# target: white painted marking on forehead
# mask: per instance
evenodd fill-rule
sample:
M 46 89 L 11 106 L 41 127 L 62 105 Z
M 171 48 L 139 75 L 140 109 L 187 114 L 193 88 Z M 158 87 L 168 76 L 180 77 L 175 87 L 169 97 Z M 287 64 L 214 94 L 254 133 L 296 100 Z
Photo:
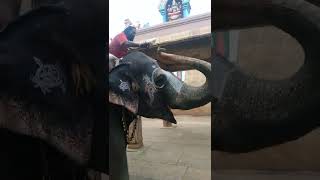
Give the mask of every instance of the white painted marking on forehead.
M 58 64 L 44 64 L 39 58 L 35 57 L 33 57 L 35 62 L 36 62 L 39 67 L 37 69 L 33 77 L 31 77 L 31 81 L 34 83 L 34 87 L 36 88 L 40 88 L 43 94 L 49 93 L 53 90 L 51 89 L 57 87 L 61 88 L 62 92 L 66 93 L 65 81 L 65 77 L 63 73 Z
M 124 92 L 126 90 L 130 91 L 129 83 L 125 81 L 120 80 L 121 84 L 120 82 L 119 88 Z

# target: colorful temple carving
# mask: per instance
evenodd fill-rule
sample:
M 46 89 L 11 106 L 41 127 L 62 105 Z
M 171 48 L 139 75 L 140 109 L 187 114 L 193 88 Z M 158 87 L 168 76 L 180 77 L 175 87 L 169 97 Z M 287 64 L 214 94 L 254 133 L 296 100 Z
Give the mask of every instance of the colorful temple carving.
M 163 18 L 163 22 L 166 22 L 176 20 L 181 18 L 188 17 L 190 13 L 191 8 L 189 0 L 161 0 L 159 7 L 159 10 Z

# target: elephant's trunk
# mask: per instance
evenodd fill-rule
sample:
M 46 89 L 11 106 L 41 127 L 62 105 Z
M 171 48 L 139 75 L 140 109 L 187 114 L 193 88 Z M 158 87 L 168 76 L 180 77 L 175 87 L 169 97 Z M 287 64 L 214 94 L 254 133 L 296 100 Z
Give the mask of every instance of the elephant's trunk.
M 320 40 L 320 8 L 304 0 L 248 0 L 244 1 L 226 0 L 215 0 L 213 3 L 216 21 L 213 30 L 245 28 L 249 26 L 273 25 L 281 29 L 289 34 L 299 42 L 303 48 L 305 55 L 305 62 L 298 72 L 291 77 L 287 79 L 277 81 L 261 80 L 243 73 L 239 68 L 229 74 L 225 85 L 223 94 L 221 98 L 214 106 L 215 117 L 213 127 L 212 148 L 215 150 L 220 150 L 232 152 L 246 152 L 281 143 L 296 139 L 316 128 L 320 124 L 317 117 L 307 119 L 306 121 L 301 121 L 306 115 L 317 116 L 320 99 L 319 93 L 320 89 L 319 73 L 320 61 L 320 53 L 318 47 Z M 246 20 L 250 15 L 251 19 Z
M 170 101 L 169 106 L 174 109 L 181 109 L 186 110 L 202 106 L 210 102 L 211 98 L 210 99 L 209 84 L 209 79 L 211 72 L 211 66 L 208 62 L 194 58 L 160 52 L 159 56 L 160 56 L 161 61 L 169 61 L 176 66 L 169 66 L 165 69 L 172 71 L 176 71 L 175 67 L 180 64 L 186 68 L 183 69 L 194 69 L 198 70 L 204 74 L 206 78 L 206 82 L 202 86 L 198 87 L 193 87 L 188 85 L 180 80 L 171 73 L 165 72 L 166 77 L 169 83 L 164 87 L 166 95 Z

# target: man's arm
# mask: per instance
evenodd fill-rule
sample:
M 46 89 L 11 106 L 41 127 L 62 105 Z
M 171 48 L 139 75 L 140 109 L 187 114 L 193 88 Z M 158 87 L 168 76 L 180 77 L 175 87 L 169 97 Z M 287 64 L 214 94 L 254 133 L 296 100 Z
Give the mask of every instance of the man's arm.
M 142 45 L 139 43 L 135 43 L 131 41 L 127 41 L 125 42 L 121 45 L 125 48 L 135 47 L 139 47 Z
M 152 43 L 147 42 L 141 43 L 135 43 L 131 41 L 127 41 L 123 43 L 122 46 L 124 46 L 126 48 L 135 47 L 146 48 L 150 48 L 151 45 L 152 47 Z

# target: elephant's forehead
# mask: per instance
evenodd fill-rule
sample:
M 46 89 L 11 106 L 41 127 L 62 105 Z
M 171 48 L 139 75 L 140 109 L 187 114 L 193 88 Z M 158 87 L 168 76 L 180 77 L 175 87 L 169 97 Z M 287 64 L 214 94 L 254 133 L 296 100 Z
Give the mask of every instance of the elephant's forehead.
M 153 73 L 154 73 L 155 70 L 159 68 L 159 64 L 158 66 L 157 64 L 152 62 L 148 62 L 148 63 L 141 64 L 137 64 L 132 66 L 132 72 L 133 72 L 138 75 L 141 75 L 141 77 L 148 76 L 151 78 Z

